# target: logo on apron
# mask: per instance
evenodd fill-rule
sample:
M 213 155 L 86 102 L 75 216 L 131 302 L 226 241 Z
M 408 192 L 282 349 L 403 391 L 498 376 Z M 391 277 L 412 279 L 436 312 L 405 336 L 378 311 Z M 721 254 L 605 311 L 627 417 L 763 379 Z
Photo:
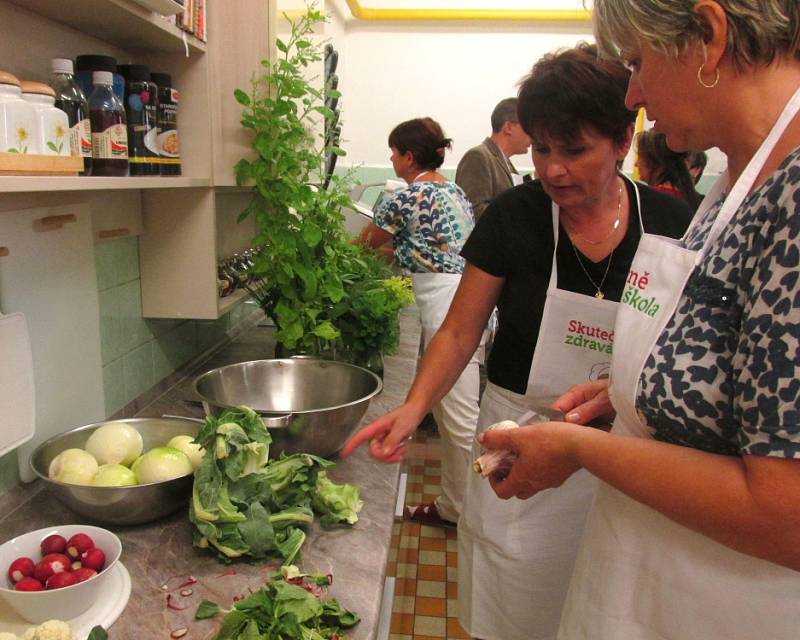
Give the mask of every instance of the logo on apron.
M 641 274 L 635 271 L 631 270 L 628 275 L 625 288 L 622 295 L 621 302 L 650 317 L 655 317 L 662 306 L 656 300 L 656 296 L 648 297 L 644 294 L 649 284 L 650 273 L 646 271 Z
M 564 344 L 569 345 L 584 350 L 596 351 L 612 355 L 614 331 L 610 331 L 601 327 L 588 325 L 577 319 L 570 319 L 567 324 L 567 330 L 564 337 Z

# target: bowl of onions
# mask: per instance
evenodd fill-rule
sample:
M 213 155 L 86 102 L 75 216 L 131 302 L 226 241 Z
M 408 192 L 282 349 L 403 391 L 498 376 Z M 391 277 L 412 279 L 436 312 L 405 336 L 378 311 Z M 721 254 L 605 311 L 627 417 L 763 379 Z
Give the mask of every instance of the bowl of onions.
M 0 565 L 4 573 L 0 580 L 0 598 L 20 616 L 30 623 L 40 623 L 50 619 L 68 620 L 82 614 L 92 606 L 104 588 L 105 583 L 121 554 L 121 542 L 115 534 L 103 528 L 87 525 L 63 525 L 44 528 L 19 535 L 0 545 Z
M 186 510 L 192 488 L 193 472 L 201 462 L 203 450 L 193 442 L 202 421 L 173 417 L 161 417 L 105 421 L 68 430 L 40 444 L 32 453 L 30 463 L 35 473 L 51 493 L 70 509 L 88 519 L 105 524 L 120 525 L 140 524 L 160 518 L 182 508 Z

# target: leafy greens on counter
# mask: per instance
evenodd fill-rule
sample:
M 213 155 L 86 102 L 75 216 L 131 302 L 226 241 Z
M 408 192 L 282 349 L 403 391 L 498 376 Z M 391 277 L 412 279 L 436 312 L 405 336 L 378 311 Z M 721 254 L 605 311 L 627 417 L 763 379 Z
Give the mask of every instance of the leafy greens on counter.
M 320 524 L 325 528 L 356 523 L 362 504 L 356 486 L 344 484 L 339 486 L 328 479 L 327 472 L 335 463 L 311 454 L 296 454 L 268 460 L 271 437 L 259 415 L 247 406 L 226 410 L 218 417 L 208 416 L 195 441 L 205 449 L 203 460 L 195 473 L 189 519 L 194 523 L 193 543 L 200 548 L 213 548 L 224 562 L 240 558 L 256 560 L 281 557 L 286 566 L 294 561 L 306 537 L 304 529 L 313 522 L 315 513 L 321 515 Z
M 280 574 L 274 575 L 266 585 L 246 598 L 235 602 L 232 609 L 226 611 L 213 602 L 205 600 L 200 604 L 195 615 L 196 620 L 212 618 L 221 613 L 225 614 L 222 625 L 212 640 L 282 640 L 286 638 L 295 638 L 301 640 L 346 640 L 347 636 L 341 634 L 341 629 L 352 627 L 361 620 L 358 615 L 342 607 L 336 599 L 321 600 L 324 590 L 331 582 L 330 575 L 314 574 L 301 574 L 294 565 L 283 566 Z

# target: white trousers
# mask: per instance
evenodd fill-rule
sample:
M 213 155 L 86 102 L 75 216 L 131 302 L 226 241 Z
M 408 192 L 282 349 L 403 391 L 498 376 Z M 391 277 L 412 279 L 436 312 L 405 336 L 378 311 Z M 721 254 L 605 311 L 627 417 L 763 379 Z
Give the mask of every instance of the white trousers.
M 456 522 L 461 513 L 467 475 L 471 465 L 471 453 L 479 412 L 479 360 L 483 351 L 483 341 L 451 389 L 433 409 L 433 414 L 437 424 L 442 443 L 441 494 L 436 503 L 437 511 L 442 518 Z M 447 274 L 426 273 L 412 275 L 423 332 L 423 343 L 425 350 L 444 320 L 460 280 L 460 274 Z

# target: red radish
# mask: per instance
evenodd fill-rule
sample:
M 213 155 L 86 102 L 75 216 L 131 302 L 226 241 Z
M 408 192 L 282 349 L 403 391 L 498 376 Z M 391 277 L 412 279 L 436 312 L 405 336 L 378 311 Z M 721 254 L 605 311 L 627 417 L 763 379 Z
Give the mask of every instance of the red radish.
M 64 554 L 67 547 L 67 539 L 58 534 L 51 534 L 42 540 L 40 546 L 42 555 L 46 555 L 54 553 Z
M 57 573 L 68 571 L 71 567 L 71 562 L 69 558 L 62 554 L 48 554 L 42 558 L 40 562 L 35 565 L 33 574 L 35 578 L 42 582 L 46 582 L 48 578 Z
M 44 588 L 41 582 L 34 578 L 30 577 L 26 577 L 16 583 L 14 589 L 20 591 L 40 591 Z
M 72 560 L 78 560 L 84 552 L 94 547 L 94 542 L 91 537 L 84 533 L 77 533 L 68 540 L 67 545 L 66 553 Z
M 82 582 L 97 575 L 97 571 L 86 567 L 82 567 L 72 572 L 72 575 L 75 576 L 77 582 Z
M 71 568 L 73 571 L 81 568 L 83 566 L 82 565 L 81 561 L 73 561 L 71 564 Z
M 20 557 L 12 562 L 8 570 L 8 577 L 12 583 L 17 583 L 24 578 L 33 576 L 34 570 L 34 563 L 32 559 L 27 557 Z
M 56 573 L 46 580 L 46 589 L 49 590 L 62 588 L 76 584 L 78 581 L 73 572 L 63 571 L 64 572 Z
M 81 556 L 81 560 L 82 566 L 98 571 L 101 571 L 105 563 L 105 554 L 100 548 L 91 548 L 83 553 Z

